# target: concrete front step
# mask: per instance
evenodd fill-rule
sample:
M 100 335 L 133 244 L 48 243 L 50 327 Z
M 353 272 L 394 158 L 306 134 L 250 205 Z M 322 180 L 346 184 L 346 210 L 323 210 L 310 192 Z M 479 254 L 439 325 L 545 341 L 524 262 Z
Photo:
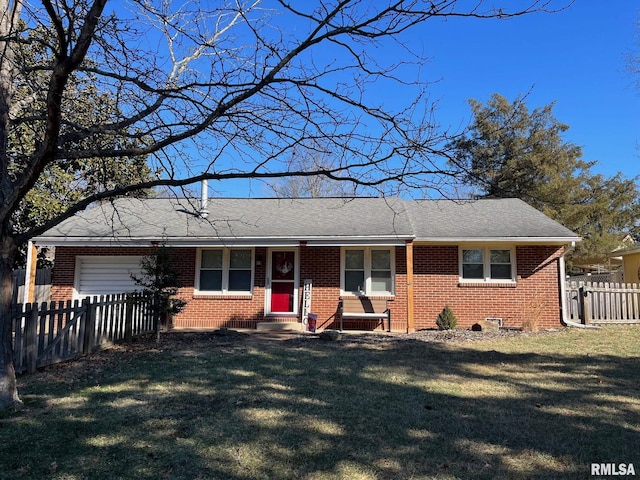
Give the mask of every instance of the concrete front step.
M 258 322 L 256 328 L 259 331 L 301 331 L 303 330 L 301 322 Z

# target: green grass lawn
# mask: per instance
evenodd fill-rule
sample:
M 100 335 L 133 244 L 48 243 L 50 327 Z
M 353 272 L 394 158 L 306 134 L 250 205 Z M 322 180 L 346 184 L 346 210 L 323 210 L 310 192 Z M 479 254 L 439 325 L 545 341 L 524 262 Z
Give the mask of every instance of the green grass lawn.
M 350 334 L 340 342 L 324 342 L 314 338 L 264 342 L 199 334 L 168 334 L 157 344 L 151 340 L 111 348 L 75 362 L 18 378 L 25 411 L 0 414 L 0 479 L 309 479 L 462 479 L 589 478 L 591 462 L 633 463 L 640 476 L 640 326 L 606 328 L 598 331 L 575 330 L 464 343 L 440 343 L 392 339 L 367 343 Z

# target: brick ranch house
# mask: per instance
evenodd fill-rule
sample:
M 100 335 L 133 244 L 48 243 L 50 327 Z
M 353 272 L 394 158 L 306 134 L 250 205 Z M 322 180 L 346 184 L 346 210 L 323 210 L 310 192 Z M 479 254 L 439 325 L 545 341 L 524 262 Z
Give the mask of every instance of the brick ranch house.
M 260 322 L 302 322 L 303 308 L 318 315 L 318 329 L 339 327 L 341 298 L 361 297 L 387 300 L 391 318 L 391 330 L 403 332 L 434 327 L 437 316 L 447 304 L 457 317 L 459 327 L 468 327 L 489 317 L 501 319 L 504 326 L 519 327 L 532 315 L 542 328 L 561 326 L 565 247 L 579 240 L 579 236 L 518 199 L 490 199 L 471 201 L 433 200 L 403 200 L 395 198 L 209 199 L 124 199 L 94 207 L 68 220 L 33 240 L 39 246 L 56 246 L 51 300 L 58 301 L 133 290 L 130 272 L 139 270 L 139 260 L 154 244 L 163 243 L 171 248 L 182 285 L 178 295 L 188 302 L 185 310 L 174 318 L 174 327 L 203 328 L 256 328 Z M 344 328 L 365 329 L 382 328 L 376 318 L 350 318 L 344 321 Z

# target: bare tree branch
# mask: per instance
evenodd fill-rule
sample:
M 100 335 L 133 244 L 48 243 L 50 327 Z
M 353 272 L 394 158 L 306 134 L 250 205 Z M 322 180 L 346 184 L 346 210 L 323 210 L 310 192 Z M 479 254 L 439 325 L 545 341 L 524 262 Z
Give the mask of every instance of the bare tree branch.
M 16 247 L 96 202 L 164 187 L 181 188 L 200 180 L 265 179 L 320 177 L 383 193 L 441 191 L 458 175 L 447 147 L 456 135 L 439 127 L 420 68 L 428 59 L 410 50 L 411 38 L 425 22 L 447 18 L 502 19 L 565 8 L 571 0 L 510 0 L 501 8 L 483 0 L 317 0 L 264 2 L 260 0 L 121 0 L 0 0 L 0 408 L 19 402 L 12 362 L 10 306 Z M 51 214 L 21 223 L 37 192 L 51 193 L 63 205 Z M 331 162 L 317 162 L 312 169 L 288 161 L 301 147 L 323 145 L 318 153 L 331 152 Z M 378 48 L 399 53 L 381 57 Z M 390 94 L 373 95 L 374 88 Z

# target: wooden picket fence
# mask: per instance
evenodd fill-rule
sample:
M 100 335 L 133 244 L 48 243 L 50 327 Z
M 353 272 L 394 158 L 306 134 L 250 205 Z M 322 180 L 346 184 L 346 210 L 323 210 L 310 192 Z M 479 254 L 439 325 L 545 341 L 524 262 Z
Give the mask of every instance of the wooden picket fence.
M 95 297 L 88 297 L 80 301 L 21 304 L 15 305 L 13 312 L 12 333 L 14 352 L 14 365 L 17 372 L 34 372 L 37 368 L 72 359 L 89 353 L 99 346 L 121 340 L 130 341 L 133 337 L 156 331 L 157 322 L 154 317 L 151 298 L 139 294 L 120 294 Z
M 569 319 L 586 324 L 627 324 L 640 323 L 640 287 L 636 284 L 628 284 L 597 282 L 577 282 L 567 282 L 567 294 Z

